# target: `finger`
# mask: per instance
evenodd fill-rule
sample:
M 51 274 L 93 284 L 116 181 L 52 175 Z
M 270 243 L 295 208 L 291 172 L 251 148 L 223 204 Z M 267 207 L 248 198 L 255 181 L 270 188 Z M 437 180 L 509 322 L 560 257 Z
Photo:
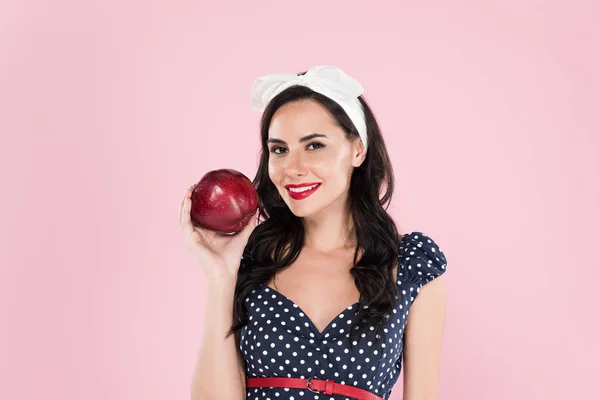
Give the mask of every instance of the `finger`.
M 180 200 L 180 201 L 178 209 L 178 220 L 181 224 L 181 219 L 182 211 L 185 199 L 185 197 Z
M 185 202 L 185 200 L 188 196 L 188 192 L 190 192 L 190 188 L 188 188 L 184 193 L 184 195 L 181 200 L 179 206 L 178 215 L 178 219 L 180 223 L 180 225 L 183 225 L 182 219 L 182 215 Z
M 186 233 L 190 234 L 193 233 L 193 223 L 192 225 L 190 210 L 191 212 L 191 194 L 192 188 L 189 188 L 186 193 L 184 200 L 183 208 L 181 218 L 182 227 Z
M 258 211 L 256 211 L 251 217 L 245 227 L 241 230 L 242 235 L 248 238 L 254 229 L 257 225 L 257 219 Z

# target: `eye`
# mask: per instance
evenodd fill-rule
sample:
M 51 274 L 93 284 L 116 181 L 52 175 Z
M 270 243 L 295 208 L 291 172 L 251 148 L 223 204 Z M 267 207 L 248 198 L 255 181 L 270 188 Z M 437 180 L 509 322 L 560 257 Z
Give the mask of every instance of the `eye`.
M 285 148 L 278 146 L 273 146 L 270 151 L 271 153 L 278 154 L 282 154 L 278 152 L 277 153 L 277 149 L 285 149 Z
M 307 146 L 309 147 L 315 145 L 313 146 L 317 146 L 316 149 L 320 148 L 325 147 L 322 143 L 318 142 L 312 142 Z
M 270 149 L 270 153 L 279 154 L 283 154 L 281 153 L 287 149 L 284 147 L 278 146 L 274 146 Z M 306 146 L 308 150 L 311 146 L 314 146 L 312 150 L 314 150 L 325 147 L 325 145 L 319 142 L 312 142 Z M 277 150 L 282 149 L 282 151 Z

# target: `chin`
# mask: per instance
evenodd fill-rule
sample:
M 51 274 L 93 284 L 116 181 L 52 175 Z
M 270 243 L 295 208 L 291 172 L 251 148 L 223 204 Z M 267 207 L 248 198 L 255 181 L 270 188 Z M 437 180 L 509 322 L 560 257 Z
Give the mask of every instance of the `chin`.
M 307 203 L 305 203 L 306 205 L 297 204 L 296 205 L 294 200 L 290 200 L 290 203 L 287 203 L 287 205 L 290 210 L 295 216 L 300 218 L 309 216 L 313 214 L 317 211 L 314 206 L 315 205 L 312 206 Z
M 300 218 L 308 216 L 312 214 L 312 213 L 302 207 L 289 207 L 289 203 L 288 205 L 288 209 L 289 208 L 293 215 Z
M 305 203 L 305 205 L 299 205 L 291 206 L 288 204 L 290 211 L 297 217 L 301 218 L 312 217 L 316 217 L 325 210 L 326 207 L 322 203 L 316 204 L 315 203 L 311 204 Z

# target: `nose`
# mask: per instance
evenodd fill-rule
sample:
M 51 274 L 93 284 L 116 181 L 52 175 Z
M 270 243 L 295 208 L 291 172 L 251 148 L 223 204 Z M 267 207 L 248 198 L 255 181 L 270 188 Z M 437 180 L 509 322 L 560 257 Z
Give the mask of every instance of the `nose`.
M 285 166 L 285 173 L 288 177 L 293 178 L 300 177 L 306 175 L 306 171 L 307 171 L 301 152 L 290 152 L 287 158 L 287 163 Z

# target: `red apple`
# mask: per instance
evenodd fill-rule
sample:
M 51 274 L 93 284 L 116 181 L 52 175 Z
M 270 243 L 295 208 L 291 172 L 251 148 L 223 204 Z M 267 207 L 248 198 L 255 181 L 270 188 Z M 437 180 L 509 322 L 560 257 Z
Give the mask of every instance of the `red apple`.
M 232 169 L 218 169 L 206 173 L 193 189 L 191 196 L 191 218 L 192 222 L 203 228 L 223 234 L 234 234 L 242 230 L 256 211 L 258 207 L 258 195 L 251 181 L 242 173 Z

